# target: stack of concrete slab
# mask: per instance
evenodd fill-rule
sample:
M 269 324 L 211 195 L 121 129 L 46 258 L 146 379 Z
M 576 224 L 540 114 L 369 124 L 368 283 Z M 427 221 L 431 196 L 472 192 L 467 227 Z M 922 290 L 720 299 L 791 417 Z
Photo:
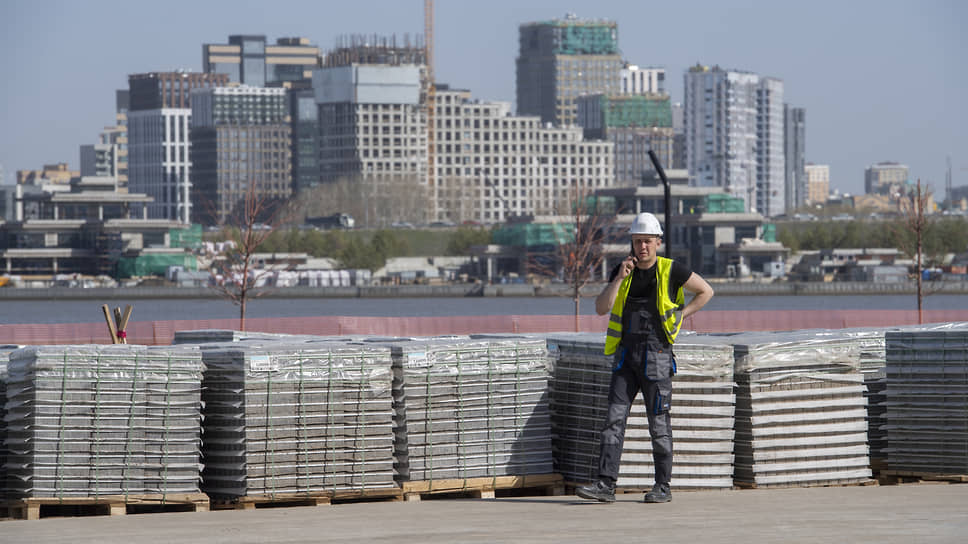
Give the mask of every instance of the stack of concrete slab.
M 202 363 L 198 349 L 178 346 L 152 347 L 132 345 L 61 345 L 28 347 L 11 352 L 7 372 L 7 487 L 11 498 L 58 497 L 94 497 L 106 495 L 142 495 L 198 493 L 200 476 L 201 383 Z
M 7 424 L 5 420 L 6 412 L 6 391 L 7 369 L 9 358 L 9 353 L 23 346 L 7 345 L 0 345 L 0 501 L 5 500 L 7 493 L 6 465 L 8 450 L 6 443 L 7 428 Z
M 398 482 L 460 479 L 552 473 L 551 428 L 547 392 L 551 360 L 543 338 L 510 336 L 482 338 L 384 339 L 379 343 L 393 350 L 397 473 Z
M 678 374 L 673 378 L 672 417 L 675 456 L 672 485 L 681 489 L 732 488 L 735 405 L 732 346 L 722 339 L 683 333 L 674 347 Z M 604 334 L 555 334 L 548 337 L 549 346 L 560 354 L 554 369 L 551 390 L 556 470 L 568 481 L 579 483 L 593 480 L 598 477 L 598 463 L 601 431 L 605 418 L 613 357 L 604 355 Z M 618 483 L 619 488 L 636 489 L 649 488 L 654 482 L 654 464 L 645 406 L 640 394 L 633 405 L 628 421 Z
M 753 333 L 729 336 L 729 340 L 734 346 L 736 358 L 735 378 L 737 382 L 736 443 L 736 464 L 735 479 L 737 484 L 771 487 L 860 483 L 871 478 L 867 433 L 868 429 L 864 377 L 860 371 L 859 343 L 847 335 L 833 331 L 781 333 Z
M 203 454 L 203 491 L 216 498 L 229 500 L 246 496 L 270 497 L 286 494 L 362 491 L 394 487 L 391 380 L 391 361 L 389 348 L 310 340 L 270 339 L 200 345 L 206 365 L 203 399 L 205 403 Z
M 860 370 L 863 375 L 866 389 L 868 420 L 868 439 L 872 468 L 886 468 L 887 446 L 886 414 L 887 410 L 886 400 L 887 378 L 886 333 L 893 331 L 923 331 L 968 329 L 968 323 L 946 323 L 942 324 L 908 325 L 886 328 L 849 328 L 836 330 L 834 334 L 841 335 L 857 344 Z M 812 330 L 801 333 L 830 334 L 832 331 Z
M 322 340 L 335 341 L 351 341 L 360 337 L 341 337 L 306 335 L 297 335 L 282 333 L 272 333 L 253 331 L 240 331 L 228 329 L 195 329 L 197 330 L 175 331 L 172 343 L 176 345 L 185 344 L 190 344 L 194 345 L 212 343 L 250 341 L 263 342 L 271 340 L 283 340 L 292 342 L 303 341 L 318 341 Z
M 857 342 L 859 350 L 858 354 L 860 369 L 863 376 L 866 389 L 865 396 L 867 400 L 869 456 L 873 467 L 886 459 L 887 436 L 884 427 L 886 420 L 885 392 L 887 387 L 886 368 L 885 333 L 884 329 L 844 329 L 840 331 Z
M 887 463 L 890 470 L 923 474 L 968 474 L 968 328 L 963 323 L 926 330 L 887 331 L 886 335 L 887 357 L 886 424 L 888 446 L 887 451 Z

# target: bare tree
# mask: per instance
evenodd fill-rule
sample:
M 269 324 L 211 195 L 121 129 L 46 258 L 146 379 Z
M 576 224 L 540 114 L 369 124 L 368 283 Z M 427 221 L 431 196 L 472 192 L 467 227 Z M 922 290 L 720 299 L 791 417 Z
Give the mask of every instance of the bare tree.
M 254 184 L 250 184 L 234 211 L 225 221 L 228 239 L 223 250 L 209 255 L 209 269 L 215 279 L 214 288 L 223 297 L 240 307 L 239 329 L 244 332 L 248 300 L 266 294 L 266 289 L 262 288 L 266 278 L 278 269 L 255 267 L 254 257 L 268 237 L 292 217 L 290 203 L 271 198 L 259 190 Z
M 569 212 L 568 221 L 552 225 L 557 244 L 553 260 L 542 260 L 540 255 L 529 255 L 529 268 L 542 275 L 559 276 L 569 285 L 570 294 L 574 303 L 574 326 L 576 332 L 580 330 L 580 309 L 581 291 L 594 277 L 596 271 L 602 264 L 604 257 L 604 245 L 607 241 L 608 234 L 616 220 L 615 210 L 610 210 L 586 188 L 577 188 L 561 201 Z
M 903 237 L 898 234 L 899 245 L 908 246 L 904 250 L 910 255 L 916 256 L 916 275 L 918 319 L 919 324 L 923 323 L 923 298 L 925 294 L 923 288 L 923 245 L 924 235 L 928 222 L 924 211 L 930 195 L 930 190 L 926 187 L 923 191 L 920 178 L 917 181 L 915 193 L 911 195 L 903 196 L 898 200 L 898 207 L 901 218 L 902 225 L 914 238 L 913 244 L 906 242 Z

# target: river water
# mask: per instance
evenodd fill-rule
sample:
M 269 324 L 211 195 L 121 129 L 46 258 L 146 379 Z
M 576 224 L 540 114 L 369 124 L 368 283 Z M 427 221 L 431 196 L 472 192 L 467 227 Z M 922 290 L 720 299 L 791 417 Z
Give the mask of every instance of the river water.
M 246 312 L 249 318 L 325 316 L 441 317 L 452 316 L 502 315 L 574 315 L 573 300 L 565 297 L 422 297 L 418 298 L 311 298 L 294 299 L 272 298 L 252 299 Z M 238 318 L 240 309 L 225 299 L 139 299 L 128 302 L 122 301 L 67 300 L 31 301 L 0 300 L 0 324 L 84 323 L 103 322 L 102 303 L 108 303 L 111 308 L 132 305 L 131 321 L 152 321 Z M 917 310 L 917 300 L 915 295 L 873 295 L 851 296 L 800 295 L 796 296 L 716 296 L 705 308 L 712 310 Z M 933 295 L 924 298 L 924 310 L 968 310 L 968 295 Z M 580 310 L 582 314 L 594 315 L 594 297 L 581 299 Z

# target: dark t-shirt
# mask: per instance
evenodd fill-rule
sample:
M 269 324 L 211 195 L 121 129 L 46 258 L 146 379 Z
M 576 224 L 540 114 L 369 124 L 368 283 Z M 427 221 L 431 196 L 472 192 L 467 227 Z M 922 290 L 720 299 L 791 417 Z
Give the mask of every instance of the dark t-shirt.
M 643 270 L 636 268 L 632 272 L 633 275 L 628 295 L 629 298 L 654 298 L 656 282 L 656 264 L 648 269 Z M 688 280 L 692 273 L 691 269 L 677 261 L 673 261 L 670 273 L 670 293 L 673 294 Z M 621 262 L 613 268 L 609 277 L 609 282 L 613 281 L 617 276 Z M 670 296 L 674 301 L 674 296 Z

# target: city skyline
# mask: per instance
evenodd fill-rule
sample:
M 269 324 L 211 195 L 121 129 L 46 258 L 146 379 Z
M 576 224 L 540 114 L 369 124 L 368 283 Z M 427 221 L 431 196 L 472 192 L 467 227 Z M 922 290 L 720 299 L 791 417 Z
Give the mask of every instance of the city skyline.
M 561 18 L 571 11 L 583 19 L 606 19 L 617 23 L 621 57 L 634 64 L 666 68 L 666 88 L 674 102 L 683 102 L 683 72 L 696 63 L 783 79 L 787 103 L 806 110 L 806 162 L 830 165 L 830 188 L 853 194 L 863 193 L 864 169 L 883 160 L 908 164 L 912 180 L 920 178 L 943 197 L 947 156 L 951 157 L 954 186 L 968 185 L 968 135 L 964 129 L 968 108 L 961 97 L 968 96 L 968 75 L 958 68 L 968 52 L 968 41 L 958 27 L 968 13 L 965 5 L 952 0 L 833 3 L 824 0 L 807 5 L 791 2 L 681 2 L 674 5 L 641 5 L 615 1 L 564 4 L 547 0 L 513 3 L 500 0 L 485 4 L 437 0 L 435 14 L 435 74 L 438 82 L 470 90 L 475 99 L 514 103 L 519 24 Z M 12 183 L 17 170 L 38 170 L 45 164 L 64 162 L 78 169 L 80 145 L 95 143 L 101 130 L 114 122 L 114 90 L 127 88 L 128 74 L 179 69 L 201 72 L 203 43 L 223 43 L 230 34 L 264 34 L 270 42 L 283 37 L 305 37 L 326 52 L 344 35 L 396 35 L 398 41 L 423 39 L 423 2 L 412 0 L 345 3 L 282 1 L 271 3 L 173 0 L 159 13 L 156 4 L 97 0 L 82 2 L 13 0 L 0 5 L 0 43 L 8 53 L 0 61 L 0 72 L 9 78 L 0 89 L 0 161 L 5 183 Z

